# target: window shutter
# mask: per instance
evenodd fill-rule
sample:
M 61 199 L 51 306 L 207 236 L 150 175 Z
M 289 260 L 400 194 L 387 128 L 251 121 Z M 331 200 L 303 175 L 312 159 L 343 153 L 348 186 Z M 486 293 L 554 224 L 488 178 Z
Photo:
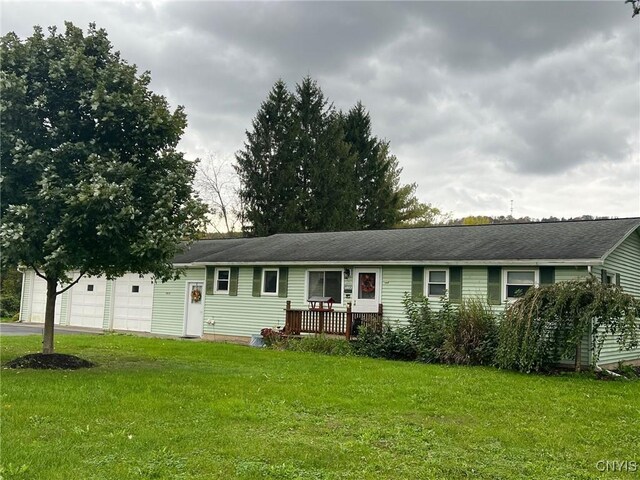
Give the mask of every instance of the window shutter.
M 418 300 L 424 296 L 424 267 L 412 267 L 412 277 L 411 294 L 412 300 Z
M 540 285 L 549 285 L 555 283 L 555 267 L 551 266 L 544 266 L 539 268 L 540 280 Z
M 462 303 L 462 267 L 449 267 L 449 300 L 454 303 Z
M 621 285 L 621 275 L 618 273 L 616 273 L 615 276 L 615 283 L 619 288 Z
M 253 272 L 253 283 L 252 296 L 257 297 L 261 296 L 262 280 L 262 267 L 254 267 Z
M 601 269 L 601 281 L 603 284 L 607 284 L 607 270 L 603 269 Z
M 230 271 L 229 292 L 227 293 L 231 296 L 237 296 L 238 290 L 238 286 L 239 268 L 237 267 L 231 267 Z
M 501 267 L 489 266 L 487 278 L 488 278 L 488 303 L 491 305 L 501 305 L 501 287 L 501 281 L 502 271 Z
M 285 299 L 288 295 L 288 267 L 279 267 L 279 273 L 278 296 Z
M 206 269 L 206 277 L 205 290 L 205 294 L 209 295 L 213 295 L 214 291 L 215 273 L 215 268 L 212 266 L 207 266 Z

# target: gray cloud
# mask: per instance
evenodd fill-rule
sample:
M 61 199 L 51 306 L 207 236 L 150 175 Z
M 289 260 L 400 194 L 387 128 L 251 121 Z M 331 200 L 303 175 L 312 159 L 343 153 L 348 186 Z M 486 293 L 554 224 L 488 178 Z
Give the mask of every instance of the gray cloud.
M 3 3 L 2 30 L 29 36 L 33 24 L 61 26 L 65 19 L 85 27 L 91 20 L 106 28 L 115 47 L 131 62 L 152 73 L 152 89 L 166 95 L 172 105 L 185 104 L 190 123 L 181 144 L 190 157 L 204 156 L 209 150 L 228 158 L 243 145 L 244 132 L 275 80 L 282 77 L 291 87 L 307 74 L 318 79 L 327 97 L 344 110 L 361 99 L 371 113 L 376 135 L 388 139 L 404 170 L 403 180 L 418 183 L 419 197 L 456 214 L 506 214 L 513 198 L 518 215 L 640 215 L 640 63 L 637 53 L 640 42 L 638 23 L 621 2 L 504 2 L 336 3 L 332 2 L 276 3 L 169 2 L 151 3 Z

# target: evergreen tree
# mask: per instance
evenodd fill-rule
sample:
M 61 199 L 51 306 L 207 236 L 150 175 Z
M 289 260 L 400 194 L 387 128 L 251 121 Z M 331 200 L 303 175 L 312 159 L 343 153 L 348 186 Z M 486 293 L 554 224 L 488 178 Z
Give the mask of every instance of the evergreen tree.
M 246 230 L 255 235 L 268 235 L 279 232 L 328 231 L 387 228 L 410 225 L 416 220 L 423 224 L 435 218 L 432 206 L 419 202 L 415 195 L 416 184 L 401 185 L 398 159 L 390 153 L 389 143 L 372 136 L 370 115 L 359 101 L 347 114 L 339 112 L 328 102 L 316 81 L 306 76 L 291 95 L 281 79 L 274 86 L 252 122 L 252 131 L 247 131 L 244 149 L 238 152 L 236 170 L 240 177 L 243 218 Z
M 295 109 L 295 116 L 298 126 L 295 153 L 300 161 L 299 178 L 300 203 L 303 208 L 300 212 L 302 217 L 300 222 L 306 231 L 327 231 L 352 229 L 357 228 L 355 206 L 356 197 L 353 187 L 354 158 L 349 154 L 349 146 L 345 141 L 339 114 L 329 105 L 317 83 L 307 76 L 296 86 Z
M 355 157 L 355 179 L 354 186 L 357 190 L 357 201 L 356 206 L 358 227 L 362 229 L 379 229 L 395 225 L 399 219 L 399 197 L 395 188 L 397 160 L 394 164 L 395 157 L 390 155 L 388 142 L 381 141 L 371 134 L 371 117 L 360 101 L 344 116 L 345 139 L 349 146 L 350 150 Z
M 279 79 L 273 87 L 252 123 L 253 130 L 246 133 L 245 149 L 236 154 L 237 163 L 235 167 L 241 182 L 240 196 L 243 207 L 243 222 L 251 226 L 251 233 L 262 236 L 280 232 L 296 232 L 304 229 L 300 203 L 301 197 L 298 183 L 299 169 L 299 160 L 294 151 L 297 126 L 294 119 L 294 105 L 292 97 L 283 81 Z

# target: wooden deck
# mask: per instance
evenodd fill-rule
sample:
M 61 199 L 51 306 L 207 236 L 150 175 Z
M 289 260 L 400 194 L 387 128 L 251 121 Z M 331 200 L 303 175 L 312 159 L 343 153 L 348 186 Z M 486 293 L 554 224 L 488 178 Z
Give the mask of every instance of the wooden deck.
M 352 312 L 351 308 L 351 304 L 347 304 L 347 311 L 337 311 L 330 309 L 291 309 L 291 301 L 287 301 L 285 312 L 285 328 L 284 333 L 287 335 L 299 335 L 303 333 L 309 333 L 335 335 L 344 335 L 347 340 L 357 335 L 357 330 L 362 326 L 375 326 L 375 328 L 381 328 L 383 315 L 383 305 L 379 303 L 378 312 L 368 313 Z

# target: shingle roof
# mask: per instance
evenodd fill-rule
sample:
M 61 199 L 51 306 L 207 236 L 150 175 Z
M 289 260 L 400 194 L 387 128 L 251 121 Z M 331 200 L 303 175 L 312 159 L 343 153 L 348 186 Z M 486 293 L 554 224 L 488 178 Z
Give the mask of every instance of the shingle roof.
M 201 258 L 219 253 L 231 248 L 236 247 L 255 239 L 243 238 L 234 238 L 230 239 L 223 239 L 203 240 L 197 241 L 188 246 L 186 246 L 184 251 L 174 257 L 173 262 L 175 264 L 186 264 L 197 261 Z
M 217 245 L 198 247 L 198 252 L 204 253 L 199 258 L 191 257 L 191 261 L 206 263 L 316 263 L 325 262 L 329 263 L 416 262 L 491 262 L 503 260 L 592 260 L 601 259 L 633 230 L 640 228 L 640 218 L 542 223 L 500 224 L 473 226 L 439 226 L 423 228 L 368 231 L 284 234 L 252 239 L 229 248 L 220 249 Z

